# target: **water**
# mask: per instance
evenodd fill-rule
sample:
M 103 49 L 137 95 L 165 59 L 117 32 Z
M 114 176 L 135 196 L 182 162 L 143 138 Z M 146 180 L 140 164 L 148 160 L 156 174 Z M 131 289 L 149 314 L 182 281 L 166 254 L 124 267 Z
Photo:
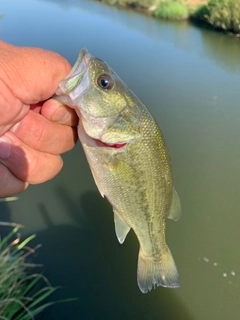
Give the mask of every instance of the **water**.
M 183 216 L 179 222 L 167 221 L 167 239 L 181 274 L 181 289 L 159 288 L 146 295 L 141 294 L 136 283 L 136 270 L 138 247 L 135 235 L 131 232 L 122 246 L 118 244 L 114 231 L 111 205 L 99 196 L 80 146 L 63 156 L 65 165 L 62 171 L 54 180 L 38 186 L 32 186 L 19 196 L 19 200 L 11 203 L 0 203 L 1 220 L 8 219 L 25 225 L 24 236 L 37 232 L 37 242 L 44 244 L 35 259 L 45 264 L 45 273 L 53 284 L 64 286 L 55 298 L 78 297 L 78 302 L 55 306 L 44 315 L 43 319 L 100 319 L 181 320 L 238 319 L 240 298 L 239 212 L 240 168 L 239 164 L 240 154 L 240 108 L 240 41 L 234 37 L 199 28 L 188 23 L 160 22 L 130 11 L 120 10 L 87 0 L 67 1 L 6 0 L 1 2 L 0 38 L 17 45 L 36 46 L 59 52 L 74 64 L 80 48 L 87 47 L 92 54 L 106 60 L 110 65 L 145 103 L 157 119 L 165 137 L 171 154 L 174 179 L 183 206 Z

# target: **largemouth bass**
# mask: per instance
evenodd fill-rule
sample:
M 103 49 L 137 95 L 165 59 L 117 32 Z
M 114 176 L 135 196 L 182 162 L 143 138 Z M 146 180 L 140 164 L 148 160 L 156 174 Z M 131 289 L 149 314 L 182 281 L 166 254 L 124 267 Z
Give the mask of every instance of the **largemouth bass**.
M 144 293 L 149 291 L 156 286 L 161 286 L 174 288 L 179 286 L 179 275 L 174 260 L 165 240 L 165 218 L 178 220 L 182 212 L 178 195 L 173 185 L 168 152 L 161 132 L 155 120 L 146 107 L 106 63 L 92 56 L 85 48 L 80 53 L 77 61 L 68 75 L 59 85 L 54 98 L 74 109 L 79 117 L 78 133 L 96 184 L 102 196 L 107 198 L 113 208 L 116 234 L 119 242 L 123 243 L 130 229 L 133 229 L 139 241 L 140 247 L 138 260 L 137 279 L 140 290 Z

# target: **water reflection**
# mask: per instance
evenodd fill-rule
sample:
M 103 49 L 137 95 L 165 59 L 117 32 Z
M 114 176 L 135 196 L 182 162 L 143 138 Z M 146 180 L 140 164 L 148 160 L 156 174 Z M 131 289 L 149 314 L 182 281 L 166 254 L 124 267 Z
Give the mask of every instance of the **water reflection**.
M 77 297 L 78 301 L 55 306 L 44 315 L 44 319 L 59 319 L 58 315 L 61 314 L 61 319 L 113 319 L 120 320 L 124 319 L 149 320 L 149 312 L 152 320 L 169 320 L 173 319 L 188 320 L 193 319 L 173 290 L 162 288 L 152 291 L 149 295 L 144 295 L 139 291 L 136 280 L 136 268 L 138 249 L 137 241 L 132 231 L 128 236 L 126 244 L 121 246 L 118 242 L 114 233 L 113 216 L 111 206 L 96 192 L 85 192 L 79 199 L 79 211 L 84 212 L 85 220 L 84 228 L 63 225 L 59 226 L 53 226 L 46 208 L 42 207 L 46 221 L 50 221 L 48 229 L 39 233 L 35 241 L 44 245 L 38 252 L 37 261 L 44 264 L 53 285 L 62 285 L 64 289 L 57 292 L 54 299 L 60 299 L 68 297 Z M 64 190 L 61 190 L 61 200 L 67 208 L 67 212 L 71 212 L 72 204 L 68 202 L 67 197 L 63 199 Z M 77 211 L 76 216 L 72 219 L 79 220 Z
M 238 38 L 221 33 L 217 33 L 217 35 L 215 31 L 209 31 L 203 33 L 202 40 L 205 47 L 204 55 L 209 58 L 210 58 L 217 63 L 222 67 L 231 72 L 240 73 L 240 42 Z
M 10 206 L 8 202 L 0 202 L 0 222 L 11 222 L 11 210 Z M 8 234 L 12 229 L 12 227 L 7 227 L 9 226 L 3 227 L 5 226 L 0 226 L 0 239 L 1 239 L 8 235 Z

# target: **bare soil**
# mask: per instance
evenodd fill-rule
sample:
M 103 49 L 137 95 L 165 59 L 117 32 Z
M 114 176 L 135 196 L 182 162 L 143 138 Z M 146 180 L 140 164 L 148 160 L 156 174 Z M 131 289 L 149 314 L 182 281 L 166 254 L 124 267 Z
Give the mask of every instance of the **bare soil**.
M 190 6 L 194 7 L 200 5 L 206 4 L 208 1 L 206 0 L 185 0 L 185 3 L 189 5 Z

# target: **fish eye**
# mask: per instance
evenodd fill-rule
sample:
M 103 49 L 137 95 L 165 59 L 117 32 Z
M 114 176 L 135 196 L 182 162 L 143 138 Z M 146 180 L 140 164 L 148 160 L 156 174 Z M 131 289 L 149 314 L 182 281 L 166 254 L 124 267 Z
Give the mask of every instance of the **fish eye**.
M 112 89 L 114 83 L 112 78 L 108 75 L 107 75 L 103 74 L 105 75 L 100 75 L 97 80 L 97 83 L 99 87 L 103 89 L 108 90 Z

